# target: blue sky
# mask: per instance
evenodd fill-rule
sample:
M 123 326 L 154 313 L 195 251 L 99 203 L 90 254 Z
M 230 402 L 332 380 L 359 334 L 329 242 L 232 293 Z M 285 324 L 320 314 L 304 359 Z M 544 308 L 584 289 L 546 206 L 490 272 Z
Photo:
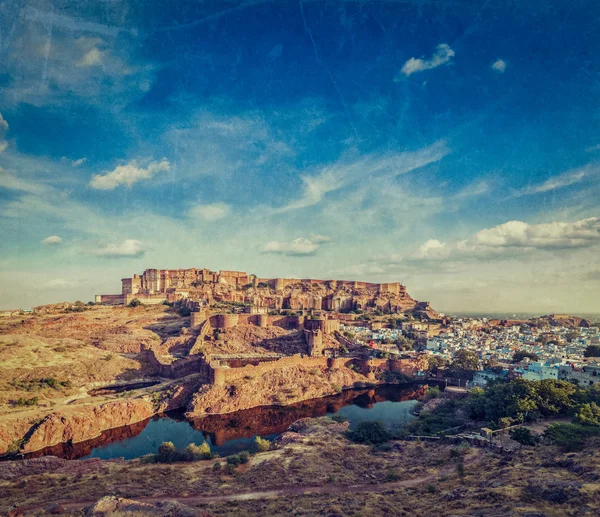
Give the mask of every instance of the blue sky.
M 203 2 L 4 0 L 0 8 L 0 307 L 20 307 L 119 291 L 121 278 L 148 268 L 202 267 L 243 270 L 260 275 L 403 281 L 413 295 L 447 311 L 471 310 L 600 312 L 598 251 L 600 247 L 600 66 L 599 5 L 593 1 L 528 3 L 459 1 Z

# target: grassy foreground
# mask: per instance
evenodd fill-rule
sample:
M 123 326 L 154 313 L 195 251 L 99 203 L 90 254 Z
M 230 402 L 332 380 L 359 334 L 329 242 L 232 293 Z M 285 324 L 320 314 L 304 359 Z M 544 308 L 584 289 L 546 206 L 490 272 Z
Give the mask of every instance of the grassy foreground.
M 0 512 L 8 513 L 15 504 L 22 509 L 11 513 L 82 515 L 86 507 L 88 515 L 292 515 L 400 515 L 429 516 L 433 515 L 540 516 L 546 517 L 596 515 L 600 514 L 600 441 L 593 437 L 586 445 L 585 452 L 565 453 L 555 446 L 525 447 L 510 457 L 463 445 L 394 441 L 378 446 L 355 444 L 345 437 L 346 424 L 323 418 L 298 421 L 274 449 L 253 455 L 246 463 L 227 470 L 225 459 L 167 464 L 136 461 L 70 461 L 51 458 L 2 463 L 0 471 Z M 125 500 L 100 500 L 105 496 L 114 496 Z

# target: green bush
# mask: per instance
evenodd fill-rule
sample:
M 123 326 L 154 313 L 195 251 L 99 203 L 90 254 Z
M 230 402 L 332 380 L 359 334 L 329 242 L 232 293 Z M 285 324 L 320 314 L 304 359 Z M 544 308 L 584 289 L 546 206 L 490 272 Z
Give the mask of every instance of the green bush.
M 240 456 L 237 454 L 233 455 L 231 455 L 226 458 L 227 464 L 230 465 L 237 466 L 242 463 Z
M 128 307 L 134 308 L 142 305 L 142 303 L 139 299 L 135 298 L 131 300 L 131 301 L 128 305 Z
M 356 443 L 375 444 L 381 444 L 391 439 L 391 436 L 382 423 L 378 421 L 365 421 L 358 424 L 355 430 L 348 433 L 349 438 Z
M 142 456 L 139 460 L 141 464 L 152 464 L 157 462 L 157 455 L 155 454 L 149 454 Z
M 210 446 L 208 442 L 204 442 L 198 446 L 192 443 L 188 445 L 184 451 L 184 455 L 187 461 L 195 461 L 211 459 L 213 456 L 211 452 Z
M 179 459 L 178 451 L 172 442 L 163 442 L 159 447 L 156 456 L 156 461 L 162 463 L 169 463 L 175 461 Z
M 26 399 L 23 397 L 18 398 L 13 404 L 16 406 L 32 406 L 37 405 L 39 401 L 39 397 L 35 397 L 28 399 Z
M 518 427 L 509 431 L 509 434 L 512 439 L 523 445 L 530 446 L 536 445 L 539 440 L 539 437 L 529 429 L 525 427 Z
M 439 398 L 442 396 L 442 392 L 438 386 L 428 386 L 427 394 L 425 399 L 430 400 L 435 398 Z
M 387 473 L 386 476 L 386 481 L 396 481 L 400 479 L 400 475 L 397 469 L 393 468 L 390 468 Z
M 559 423 L 549 425 L 544 432 L 544 436 L 548 438 L 553 442 L 568 451 L 575 451 L 583 449 L 585 441 L 588 437 L 600 434 L 600 427 L 594 426 L 587 426 L 576 424 L 566 424 Z
M 239 453 L 240 463 L 243 464 L 247 464 L 249 461 L 250 455 L 248 451 L 243 451 Z
M 329 417 L 334 421 L 338 423 L 343 423 L 348 421 L 348 418 L 341 414 L 336 414 Z
M 220 462 L 215 462 L 212 467 L 212 470 L 215 472 L 219 472 L 221 470 L 222 466 Z
M 228 475 L 232 475 L 236 472 L 235 471 L 236 466 L 228 463 L 228 464 L 225 465 L 225 473 Z
M 257 452 L 264 452 L 269 450 L 271 446 L 271 442 L 268 440 L 264 439 L 257 435 L 254 441 L 254 450 Z

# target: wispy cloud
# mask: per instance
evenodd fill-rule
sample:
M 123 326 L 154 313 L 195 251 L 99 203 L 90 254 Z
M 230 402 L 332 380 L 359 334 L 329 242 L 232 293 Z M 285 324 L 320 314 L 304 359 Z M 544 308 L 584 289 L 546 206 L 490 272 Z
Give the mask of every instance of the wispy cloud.
M 132 58 L 129 45 L 132 37 L 118 36 L 118 31 L 89 31 L 82 28 L 72 29 L 67 27 L 86 27 L 85 23 L 64 17 L 55 13 L 35 11 L 33 15 L 26 17 L 16 17 L 11 29 L 11 37 L 6 39 L 7 45 L 3 52 L 2 66 L 10 76 L 19 78 L 18 83 L 6 85 L 0 92 L 0 102 L 8 106 L 24 103 L 40 106 L 69 104 L 83 99 L 90 104 L 103 105 L 105 110 L 115 110 L 144 94 L 153 78 L 153 66 L 148 63 L 140 64 Z M 40 30 L 40 25 L 26 21 L 40 21 L 45 30 Z
M 78 167 L 83 164 L 87 162 L 87 158 L 83 157 L 78 159 L 72 160 L 64 156 L 63 156 L 60 161 L 64 164 L 68 164 L 72 166 L 73 167 Z
M 81 284 L 76 280 L 60 278 L 56 278 L 48 281 L 42 285 L 42 288 L 50 290 L 69 290 L 77 287 Z
M 313 175 L 304 175 L 300 176 L 303 186 L 303 194 L 301 198 L 275 210 L 275 212 L 282 212 L 304 208 L 318 204 L 326 194 L 340 189 L 346 186 L 360 181 L 367 182 L 389 178 L 404 174 L 440 160 L 450 152 L 446 145 L 445 141 L 439 141 L 434 144 L 420 150 L 382 156 L 378 155 L 369 155 L 353 161 L 346 161 L 342 160 L 330 166 L 323 168 L 320 173 Z
M 47 191 L 47 189 L 43 184 L 25 179 L 22 179 L 12 174 L 0 167 L 0 188 L 4 188 L 17 191 L 25 192 L 33 194 L 41 194 Z
M 0 116 L 0 153 L 1 153 L 6 150 L 7 146 L 8 148 L 8 143 L 5 139 L 5 134 L 8 129 L 8 123 L 3 117 L 1 113 Z
M 408 76 L 412 75 L 412 74 L 435 68 L 450 63 L 455 54 L 455 53 L 448 44 L 442 43 L 437 46 L 435 51 L 429 59 L 421 58 L 411 58 L 405 62 L 399 73 L 394 79 L 397 83 L 401 78 L 401 75 Z
M 211 222 L 226 218 L 231 213 L 231 209 L 230 205 L 218 201 L 217 203 L 198 205 L 191 208 L 188 213 L 190 217 L 200 219 Z
M 140 166 L 136 160 L 131 161 L 128 165 L 118 165 L 114 170 L 102 175 L 94 175 L 90 182 L 90 186 L 95 189 L 102 190 L 112 190 L 121 185 L 126 185 L 130 187 L 139 181 L 150 179 L 157 173 L 169 170 L 170 164 L 168 160 L 164 160 L 151 162 L 145 167 Z
M 473 183 L 467 186 L 458 192 L 455 196 L 455 198 L 464 198 L 480 196 L 489 193 L 491 189 L 489 182 L 485 180 L 481 180 Z
M 570 170 L 550 178 L 541 184 L 527 186 L 515 192 L 511 197 L 515 198 L 524 196 L 537 194 L 552 191 L 572 185 L 581 182 L 586 178 L 600 174 L 600 164 L 589 164 L 582 167 Z
M 107 244 L 91 251 L 92 254 L 109 258 L 138 258 L 144 256 L 145 250 L 141 241 L 133 239 L 127 239 L 122 242 Z

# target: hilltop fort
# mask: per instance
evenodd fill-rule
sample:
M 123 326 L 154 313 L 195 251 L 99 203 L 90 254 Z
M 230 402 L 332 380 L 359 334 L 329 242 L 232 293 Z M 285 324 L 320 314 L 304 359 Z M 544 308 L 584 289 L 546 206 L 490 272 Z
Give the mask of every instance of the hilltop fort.
M 277 278 L 261 278 L 244 272 L 223 270 L 216 272 L 206 269 L 147 269 L 141 275 L 135 274 L 131 277 L 122 279 L 122 292 L 116 295 L 96 295 L 96 302 L 106 305 L 128 305 L 134 298 L 147 305 L 186 300 L 195 300 L 204 305 L 210 305 L 216 302 L 230 302 L 246 304 L 256 312 L 264 310 L 285 310 L 304 311 L 311 310 L 347 313 L 354 311 L 367 312 L 380 311 L 387 314 L 410 313 L 417 316 L 435 319 L 439 316 L 427 302 L 420 302 L 412 298 L 400 282 L 386 283 L 373 283 L 354 281 Z

